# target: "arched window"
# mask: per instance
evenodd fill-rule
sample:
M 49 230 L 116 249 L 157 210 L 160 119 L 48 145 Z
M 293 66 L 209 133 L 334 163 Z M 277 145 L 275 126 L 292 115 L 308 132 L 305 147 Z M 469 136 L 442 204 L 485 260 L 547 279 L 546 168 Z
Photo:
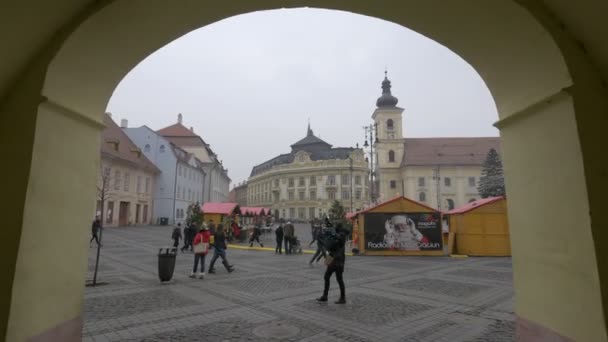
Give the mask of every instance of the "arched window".
M 425 192 L 420 192 L 419 195 L 419 201 L 421 202 L 425 202 L 426 200 L 426 196 Z
M 164 153 L 165 151 L 165 145 L 161 145 L 159 149 L 160 153 Z
M 151 146 L 148 144 L 146 144 L 144 148 L 144 152 L 150 152 L 150 150 Z
M 447 199 L 448 210 L 450 210 L 454 209 L 455 205 L 454 206 L 454 201 L 451 199 Z
M 388 152 L 388 156 L 389 162 L 395 162 L 395 152 L 392 150 L 391 150 Z
M 388 119 L 386 123 L 387 129 L 388 131 L 389 129 L 389 131 L 394 129 L 394 123 L 392 119 Z

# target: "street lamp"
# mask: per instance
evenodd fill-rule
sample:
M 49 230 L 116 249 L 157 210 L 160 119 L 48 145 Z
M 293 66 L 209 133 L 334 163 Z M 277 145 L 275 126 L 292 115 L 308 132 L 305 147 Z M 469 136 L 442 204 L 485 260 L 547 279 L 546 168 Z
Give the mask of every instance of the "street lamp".
M 367 148 L 368 146 L 370 149 L 370 155 L 369 159 L 370 163 L 370 199 L 372 203 L 375 202 L 375 183 L 374 179 L 375 175 L 374 164 L 374 145 L 379 142 L 378 136 L 378 132 L 377 123 L 372 124 L 363 127 L 365 134 L 365 141 L 363 146 Z M 370 143 L 368 143 L 368 135 L 369 139 Z

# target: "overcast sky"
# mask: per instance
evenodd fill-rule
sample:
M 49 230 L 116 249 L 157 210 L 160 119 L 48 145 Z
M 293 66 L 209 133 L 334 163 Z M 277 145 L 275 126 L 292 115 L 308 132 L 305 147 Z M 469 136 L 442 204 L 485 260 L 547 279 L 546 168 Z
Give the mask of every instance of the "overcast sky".
M 183 113 L 185 126 L 194 128 L 220 157 L 234 183 L 247 179 L 252 167 L 282 153 L 288 153 L 292 144 L 305 136 L 309 118 L 315 134 L 336 147 L 352 147 L 365 141 L 362 126 L 370 124 L 376 100 L 380 95 L 385 66 L 392 84 L 392 92 L 399 100 L 398 106 L 404 108 L 404 137 L 487 136 L 498 136 L 498 132 L 492 125 L 498 118 L 495 105 L 489 91 L 476 71 L 457 55 L 435 42 L 401 26 L 377 19 L 343 12 L 311 9 L 284 9 L 252 13 L 229 18 L 189 33 L 152 54 L 127 75 L 114 92 L 107 108 L 116 122 L 128 118 L 130 127 L 146 125 L 156 130 L 175 123 L 178 113 Z

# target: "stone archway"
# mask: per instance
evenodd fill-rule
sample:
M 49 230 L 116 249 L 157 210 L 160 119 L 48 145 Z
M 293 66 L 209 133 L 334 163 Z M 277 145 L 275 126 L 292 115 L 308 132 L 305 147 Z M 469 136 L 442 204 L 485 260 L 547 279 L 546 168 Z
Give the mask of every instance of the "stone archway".
M 607 340 L 603 304 L 608 296 L 604 253 L 598 247 L 605 237 L 598 214 L 604 200 L 598 195 L 608 187 L 605 175 L 606 157 L 592 156 L 596 150 L 593 140 L 603 136 L 598 124 L 607 110 L 606 90 L 596 67 L 568 32 L 564 30 L 546 8 L 532 3 L 502 0 L 494 2 L 392 1 L 379 5 L 368 1 L 300 1 L 288 3 L 289 7 L 308 6 L 349 11 L 388 20 L 410 28 L 450 48 L 471 64 L 486 82 L 498 107 L 507 181 L 510 192 L 509 210 L 515 271 L 516 311 L 518 315 L 520 340 L 530 340 L 536 336 L 578 340 Z M 80 335 L 80 312 L 85 265 L 84 250 L 90 198 L 93 194 L 102 113 L 116 85 L 140 61 L 157 49 L 187 32 L 233 15 L 285 6 L 285 2 L 269 0 L 242 1 L 210 6 L 196 0 L 184 0 L 178 5 L 159 0 L 134 0 L 130 1 L 105 1 L 80 8 L 66 4 L 62 10 L 78 13 L 64 19 L 53 37 L 41 36 L 46 43 L 12 83 L 3 84 L 1 102 L 3 145 L 15 146 L 16 169 L 2 172 L 14 182 L 7 187 L 17 200 L 7 208 L 18 213 L 4 239 L 11 247 L 3 252 L 3 262 L 15 277 L 9 277 L 2 287 L 3 319 L 9 340 L 23 340 L 34 335 L 43 340 L 77 340 Z M 21 136 L 6 127 L 23 127 Z

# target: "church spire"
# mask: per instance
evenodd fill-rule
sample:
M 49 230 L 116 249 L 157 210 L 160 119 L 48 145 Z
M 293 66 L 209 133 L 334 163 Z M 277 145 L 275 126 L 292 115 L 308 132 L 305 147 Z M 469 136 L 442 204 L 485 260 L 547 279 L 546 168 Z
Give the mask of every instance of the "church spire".
M 307 134 L 307 136 L 314 136 L 314 134 L 310 126 L 310 118 L 308 121 Z
M 382 83 L 382 95 L 378 98 L 377 103 L 377 107 L 394 107 L 398 104 L 398 99 L 391 94 L 391 82 L 388 78 L 387 74 L 387 70 L 385 68 L 385 77 Z

